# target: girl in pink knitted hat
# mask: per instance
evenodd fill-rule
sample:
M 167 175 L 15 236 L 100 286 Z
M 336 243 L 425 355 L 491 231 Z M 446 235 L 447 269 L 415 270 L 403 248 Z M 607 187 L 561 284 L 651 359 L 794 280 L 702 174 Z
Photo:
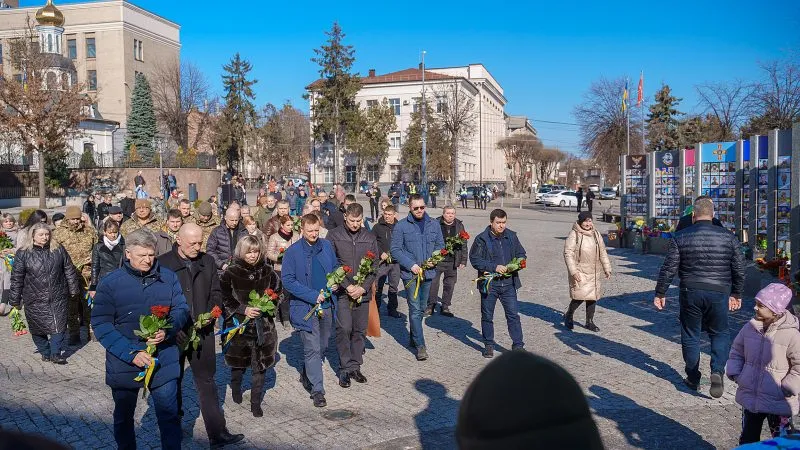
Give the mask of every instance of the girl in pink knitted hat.
M 798 414 L 800 386 L 800 321 L 787 309 L 792 297 L 792 290 L 782 284 L 772 283 L 760 291 L 756 296 L 755 317 L 743 327 L 734 340 L 726 368 L 726 375 L 738 384 L 735 401 L 742 406 L 742 430 L 740 444 L 760 441 L 764 419 L 766 419 L 772 436 L 777 436 L 786 431 L 793 431 L 792 416 Z

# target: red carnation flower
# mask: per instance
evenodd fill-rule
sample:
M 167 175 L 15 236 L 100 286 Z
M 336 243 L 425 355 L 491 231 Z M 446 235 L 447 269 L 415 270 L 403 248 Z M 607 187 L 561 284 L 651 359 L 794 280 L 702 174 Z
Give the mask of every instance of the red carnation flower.
M 459 234 L 460 238 L 466 240 L 467 240 L 471 237 L 470 236 L 466 231 L 462 230 Z
M 444 249 L 440 250 L 440 255 L 442 256 L 446 256 L 448 254 L 448 250 L 447 249 Z
M 526 268 L 526 260 L 524 259 L 520 261 L 520 268 L 522 268 L 522 269 Z
M 284 253 L 286 249 L 282 247 L 279 249 L 279 253 Z
M 350 266 L 344 265 L 342 268 L 345 273 L 348 274 L 352 273 L 352 268 Z
M 371 251 L 367 251 L 365 256 L 367 259 L 374 260 L 375 258 L 375 254 Z
M 215 305 L 211 311 L 211 316 L 213 319 L 217 319 L 218 318 L 222 315 L 222 311 L 220 307 Z
M 168 315 L 170 308 L 169 306 L 157 305 L 151 307 L 151 314 L 155 316 L 160 319 L 162 319 Z

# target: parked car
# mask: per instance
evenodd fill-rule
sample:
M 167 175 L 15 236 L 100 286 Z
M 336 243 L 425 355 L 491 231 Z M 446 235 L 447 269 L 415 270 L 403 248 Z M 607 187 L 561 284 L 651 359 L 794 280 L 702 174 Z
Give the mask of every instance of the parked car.
M 542 201 L 542 196 L 552 191 L 553 189 L 549 187 L 543 187 L 538 190 L 535 194 L 535 203 L 541 203 Z
M 542 203 L 546 206 L 578 206 L 577 193 L 574 191 L 560 190 L 558 191 L 553 191 L 542 195 Z M 586 205 L 586 200 L 583 200 L 583 205 Z
M 600 189 L 599 185 L 595 184 L 589 184 L 588 187 L 589 191 L 591 191 L 597 193 L 601 190 Z
M 602 188 L 598 196 L 600 200 L 612 200 L 616 198 L 617 194 L 616 190 L 612 187 L 605 187 L 603 188 Z

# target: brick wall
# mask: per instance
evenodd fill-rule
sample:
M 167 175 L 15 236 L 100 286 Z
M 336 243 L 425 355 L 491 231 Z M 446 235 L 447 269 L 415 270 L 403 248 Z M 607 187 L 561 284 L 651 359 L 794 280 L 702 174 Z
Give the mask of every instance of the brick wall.
M 207 199 L 211 194 L 215 195 L 221 178 L 221 171 L 213 169 L 172 169 L 172 173 L 176 176 L 179 190 L 183 191 L 188 199 L 189 188 L 188 184 L 193 183 L 197 184 L 198 198 Z M 134 179 L 139 169 L 126 169 L 102 168 L 100 169 L 76 169 L 71 171 L 71 184 L 74 189 L 81 191 L 85 190 L 95 176 L 110 177 L 122 192 L 127 189 L 135 190 Z M 145 190 L 151 195 L 155 195 L 159 189 L 159 169 L 141 169 L 145 182 Z M 168 173 L 165 168 L 164 173 Z

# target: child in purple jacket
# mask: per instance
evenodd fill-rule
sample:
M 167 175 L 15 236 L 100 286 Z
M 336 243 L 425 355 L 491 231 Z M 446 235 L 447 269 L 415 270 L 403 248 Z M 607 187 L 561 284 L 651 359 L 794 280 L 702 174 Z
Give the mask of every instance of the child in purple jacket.
M 783 284 L 771 283 L 756 295 L 755 317 L 738 333 L 733 343 L 726 369 L 727 376 L 738 384 L 735 401 L 743 407 L 742 418 L 742 431 L 739 442 L 743 444 L 760 441 L 763 422 L 766 417 L 772 437 L 778 436 L 785 430 L 793 431 L 792 416 L 798 414 L 800 386 L 800 332 L 798 319 L 786 309 L 792 297 L 792 290 Z

